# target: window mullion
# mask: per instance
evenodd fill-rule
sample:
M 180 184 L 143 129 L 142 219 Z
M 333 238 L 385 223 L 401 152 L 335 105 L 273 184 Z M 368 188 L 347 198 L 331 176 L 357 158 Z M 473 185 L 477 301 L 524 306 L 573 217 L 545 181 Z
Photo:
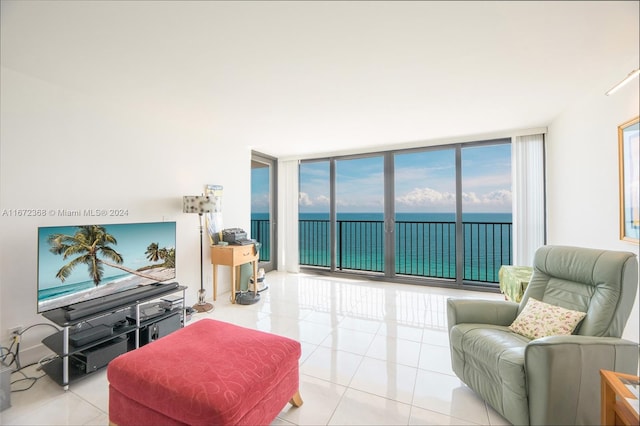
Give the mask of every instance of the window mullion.
M 462 145 L 458 144 L 455 148 L 456 187 L 456 237 L 456 283 L 458 286 L 462 286 L 464 275 L 464 241 L 463 234 L 462 211 Z

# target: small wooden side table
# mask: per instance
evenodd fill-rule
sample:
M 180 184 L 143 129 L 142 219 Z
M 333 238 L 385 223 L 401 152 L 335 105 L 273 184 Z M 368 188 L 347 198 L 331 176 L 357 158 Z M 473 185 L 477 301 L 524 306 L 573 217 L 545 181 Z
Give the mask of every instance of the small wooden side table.
M 259 255 L 253 243 L 248 245 L 215 245 L 211 246 L 211 261 L 213 268 L 213 295 L 214 301 L 217 300 L 217 265 L 231 266 L 232 303 L 235 303 L 236 287 L 236 271 L 238 266 L 251 262 L 253 263 L 253 276 L 257 278 L 258 261 Z M 254 288 L 254 297 L 257 292 L 257 284 Z
M 639 377 L 633 375 L 604 370 L 600 370 L 601 380 L 601 425 L 624 425 L 626 426 L 639 424 L 639 416 L 638 409 L 633 407 L 626 398 L 638 399 L 626 386 L 623 380 L 634 383 L 637 389 Z

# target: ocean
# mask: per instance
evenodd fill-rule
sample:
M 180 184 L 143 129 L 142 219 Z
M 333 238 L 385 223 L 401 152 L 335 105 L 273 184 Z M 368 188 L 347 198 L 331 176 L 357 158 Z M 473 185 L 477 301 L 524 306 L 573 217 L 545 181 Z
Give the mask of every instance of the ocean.
M 454 213 L 397 213 L 394 230 L 395 254 L 395 273 L 401 275 L 456 279 L 456 242 Z M 512 236 L 512 213 L 465 213 L 463 217 L 463 271 L 465 280 L 498 283 L 498 269 L 504 264 L 511 264 Z M 385 231 L 382 213 L 337 213 L 337 241 L 336 268 L 343 270 L 366 271 L 384 273 L 384 245 Z M 300 265 L 329 267 L 331 263 L 330 250 L 330 228 L 328 213 L 300 213 L 299 231 Z M 254 225 L 269 218 L 266 213 L 253 213 L 252 218 L 252 237 Z M 262 251 L 270 245 L 263 243 Z M 269 254 L 261 252 L 261 258 Z
M 71 294 L 74 294 L 86 290 L 94 289 L 96 286 L 93 280 L 86 280 L 86 281 L 64 285 L 38 290 L 38 301 L 44 301 Z M 120 275 L 104 278 L 101 281 L 100 286 L 104 286 L 112 282 L 115 282 L 128 276 L 131 274 L 125 273 Z

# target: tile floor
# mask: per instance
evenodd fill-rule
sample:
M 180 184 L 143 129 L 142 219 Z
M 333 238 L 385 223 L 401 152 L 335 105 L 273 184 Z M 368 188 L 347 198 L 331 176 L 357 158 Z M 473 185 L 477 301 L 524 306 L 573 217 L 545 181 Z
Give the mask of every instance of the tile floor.
M 446 298 L 451 297 L 502 299 L 501 294 L 473 292 L 302 274 L 271 272 L 264 278 L 268 289 L 262 292 L 261 301 L 253 305 L 232 305 L 224 295 L 216 303 L 216 310 L 207 314 L 196 314 L 190 322 L 208 317 L 293 338 L 302 342 L 302 355 L 300 361 L 300 390 L 305 405 L 297 409 L 287 405 L 274 421 L 274 425 L 502 425 L 510 424 L 488 406 L 454 376 L 450 366 L 446 320 Z M 108 396 L 106 369 L 102 371 L 73 384 L 65 391 L 45 376 L 26 392 L 12 392 L 12 407 L 0 413 L 0 425 L 108 425 Z

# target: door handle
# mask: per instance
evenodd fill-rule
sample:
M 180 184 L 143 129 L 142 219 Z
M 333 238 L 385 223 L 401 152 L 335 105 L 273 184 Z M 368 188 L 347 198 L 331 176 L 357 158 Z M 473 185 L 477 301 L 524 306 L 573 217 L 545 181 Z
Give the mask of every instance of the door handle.
M 394 232 L 395 226 L 395 220 L 393 219 L 385 219 L 385 223 L 384 228 L 385 226 L 385 232 L 392 233 Z

